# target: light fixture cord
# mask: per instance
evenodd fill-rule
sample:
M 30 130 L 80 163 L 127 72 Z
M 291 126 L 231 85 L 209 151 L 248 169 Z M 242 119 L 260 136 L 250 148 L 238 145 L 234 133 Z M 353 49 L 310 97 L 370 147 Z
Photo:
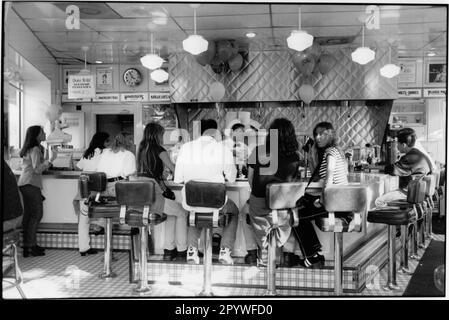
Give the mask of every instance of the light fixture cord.
M 154 54 L 153 41 L 153 33 L 151 33 L 150 37 L 151 41 L 150 39 L 151 50 L 151 54 Z
M 196 10 L 194 7 L 194 33 L 196 36 Z
M 84 51 L 84 69 L 87 69 L 86 60 L 87 60 L 86 55 L 87 57 L 87 53 L 88 52 Z
M 391 44 L 389 47 L 389 62 L 391 65 Z
M 299 7 L 298 10 L 298 20 L 299 30 L 301 30 L 301 7 Z
M 363 24 L 362 27 L 362 47 L 364 47 L 364 28 L 365 24 Z

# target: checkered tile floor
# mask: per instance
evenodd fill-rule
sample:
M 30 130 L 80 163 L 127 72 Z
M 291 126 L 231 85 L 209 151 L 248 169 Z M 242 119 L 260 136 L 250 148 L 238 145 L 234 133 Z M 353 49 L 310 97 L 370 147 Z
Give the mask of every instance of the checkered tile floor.
M 137 296 L 132 291 L 136 284 L 129 283 L 129 252 L 115 252 L 114 256 L 119 259 L 113 263 L 113 270 L 119 275 L 115 278 L 103 280 L 98 277 L 98 273 L 102 270 L 102 254 L 81 257 L 77 250 L 53 249 L 48 249 L 45 256 L 39 257 L 19 258 L 19 263 L 23 272 L 24 282 L 21 287 L 26 297 L 30 299 L 51 298 L 82 298 L 133 297 Z M 152 290 L 150 297 L 189 297 L 196 296 L 201 290 L 201 283 L 178 284 L 174 285 L 170 284 L 167 279 L 162 278 L 151 284 Z M 386 283 L 387 275 L 387 269 L 383 268 L 377 278 L 363 292 L 355 294 L 347 294 L 347 296 L 402 296 L 411 277 L 398 272 L 397 281 L 400 289 L 394 292 L 382 290 L 382 286 Z M 263 296 L 265 289 L 258 289 L 227 287 L 213 287 L 215 296 Z M 282 296 L 298 297 L 313 296 L 329 296 L 333 293 L 316 291 L 278 290 L 278 294 Z M 10 280 L 4 279 L 3 284 L 3 299 L 17 299 L 21 297 L 18 291 L 12 284 Z M 410 260 L 409 265 L 413 272 L 418 265 L 419 261 Z M 434 241 L 445 241 L 444 235 L 434 235 Z M 423 255 L 424 250 L 420 250 L 418 254 Z

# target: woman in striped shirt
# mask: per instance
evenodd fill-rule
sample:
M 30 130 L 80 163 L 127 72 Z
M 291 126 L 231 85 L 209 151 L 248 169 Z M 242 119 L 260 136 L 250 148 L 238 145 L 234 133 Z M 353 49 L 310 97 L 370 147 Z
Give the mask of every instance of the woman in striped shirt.
M 341 150 L 337 147 L 337 139 L 335 131 L 331 123 L 327 122 L 321 122 L 316 125 L 313 131 L 315 142 L 313 150 L 316 152 L 318 161 L 315 167 L 311 168 L 313 172 L 310 182 L 323 182 L 323 188 L 333 185 L 340 185 L 348 183 L 347 163 L 344 155 Z M 319 267 L 324 264 L 324 256 L 320 255 L 321 245 L 312 224 L 312 218 L 326 213 L 325 209 L 320 202 L 322 190 L 314 188 L 306 188 L 305 195 L 300 199 L 299 204 L 302 207 L 299 212 L 300 217 L 310 216 L 311 220 L 305 220 L 297 227 L 293 228 L 293 233 L 299 244 L 304 257 L 298 263 L 304 267 L 309 268 Z

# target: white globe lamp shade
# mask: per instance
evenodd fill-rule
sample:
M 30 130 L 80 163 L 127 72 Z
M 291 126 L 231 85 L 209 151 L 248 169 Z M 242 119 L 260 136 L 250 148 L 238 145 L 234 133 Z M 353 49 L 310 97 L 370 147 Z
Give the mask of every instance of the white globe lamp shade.
M 396 65 L 392 64 L 387 64 L 380 69 L 380 74 L 384 77 L 388 78 L 392 78 L 396 76 L 400 73 L 400 67 Z
M 369 48 L 367 47 L 360 47 L 355 50 L 355 51 L 351 53 L 352 60 L 357 63 L 364 65 L 371 61 L 375 59 L 375 52 Z
M 306 32 L 307 31 L 299 30 L 294 30 L 287 39 L 287 43 L 288 47 L 297 51 L 302 51 L 306 49 L 311 46 L 312 46 L 314 37 Z
M 164 82 L 168 80 L 169 74 L 165 71 L 161 69 L 157 69 L 157 70 L 152 71 L 150 75 L 151 79 L 158 83 L 160 83 Z
M 187 39 L 183 40 L 182 45 L 183 43 L 183 49 L 193 55 L 197 55 L 207 50 L 208 48 L 208 41 L 204 39 L 201 35 L 195 35 L 197 34 L 193 35 L 190 35 Z
M 162 58 L 155 54 L 148 54 L 140 58 L 140 60 L 143 66 L 151 70 L 153 70 L 157 69 L 161 67 L 164 61 Z

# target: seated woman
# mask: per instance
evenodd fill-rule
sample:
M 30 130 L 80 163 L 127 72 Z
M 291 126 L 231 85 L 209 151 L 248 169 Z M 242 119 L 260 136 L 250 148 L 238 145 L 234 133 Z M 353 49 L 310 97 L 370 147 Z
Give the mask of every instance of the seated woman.
M 186 212 L 180 205 L 169 199 L 165 199 L 162 195 L 163 191 L 160 186 L 156 183 L 156 202 L 153 209 L 167 214 L 167 219 L 164 225 L 165 227 L 164 254 L 163 259 L 167 261 L 177 260 L 180 261 L 185 261 L 187 252 L 187 233 Z M 142 175 L 156 180 L 164 187 L 163 178 L 164 165 L 174 173 L 175 166 L 172 162 L 166 150 L 161 146 L 163 141 L 164 128 L 156 122 L 151 122 L 146 125 L 143 138 L 139 145 L 137 159 L 137 169 L 138 175 Z M 164 205 L 172 208 L 174 210 L 164 210 Z
M 87 171 L 95 172 L 97 169 L 98 163 L 103 150 L 106 148 L 106 144 L 109 138 L 109 134 L 104 132 L 96 132 L 93 136 L 88 148 L 87 148 L 79 162 L 76 165 L 79 169 L 86 172 Z M 89 230 L 91 222 L 88 216 L 87 207 L 85 204 L 85 199 L 79 199 L 79 194 L 75 200 L 75 201 L 79 201 L 79 213 L 80 211 L 78 222 L 78 241 L 80 254 L 83 256 L 90 254 L 96 254 L 98 251 L 90 247 L 90 243 Z M 97 235 L 105 231 L 102 227 L 104 225 L 104 219 L 97 221 L 97 227 L 94 233 Z
M 348 184 L 348 178 L 347 163 L 344 154 L 337 146 L 337 140 L 335 131 L 331 123 L 327 122 L 322 122 L 317 124 L 313 130 L 313 134 L 315 142 L 314 149 L 316 154 L 313 158 L 317 159 L 317 161 L 311 161 L 312 176 L 309 182 L 323 182 L 323 188 L 333 185 L 341 185 Z M 299 217 L 309 217 L 312 219 L 302 219 L 297 227 L 293 227 L 293 233 L 298 243 L 303 256 L 299 261 L 300 265 L 307 268 L 313 268 L 323 266 L 325 257 L 320 254 L 321 246 L 312 223 L 313 218 L 326 213 L 325 209 L 322 205 L 320 201 L 322 194 L 322 190 L 318 189 L 314 189 L 307 187 L 304 196 L 300 200 Z
M 249 201 L 249 211 L 251 224 L 254 230 L 257 243 L 261 253 L 258 261 L 259 265 L 265 265 L 267 262 L 267 237 L 271 228 L 271 224 L 269 220 L 270 209 L 266 207 L 266 187 L 269 183 L 284 182 L 291 182 L 296 180 L 297 176 L 300 158 L 298 152 L 299 148 L 295 133 L 295 129 L 292 123 L 288 120 L 284 118 L 279 118 L 274 120 L 270 126 L 268 135 L 265 142 L 266 154 L 262 155 L 258 146 L 253 151 L 248 162 L 248 181 L 251 187 L 251 193 Z M 278 245 L 284 245 L 290 235 L 291 229 L 287 222 L 283 225 L 280 224 L 278 241 Z M 273 141 L 272 130 L 277 130 L 277 141 Z M 274 166 L 276 169 L 269 168 Z

